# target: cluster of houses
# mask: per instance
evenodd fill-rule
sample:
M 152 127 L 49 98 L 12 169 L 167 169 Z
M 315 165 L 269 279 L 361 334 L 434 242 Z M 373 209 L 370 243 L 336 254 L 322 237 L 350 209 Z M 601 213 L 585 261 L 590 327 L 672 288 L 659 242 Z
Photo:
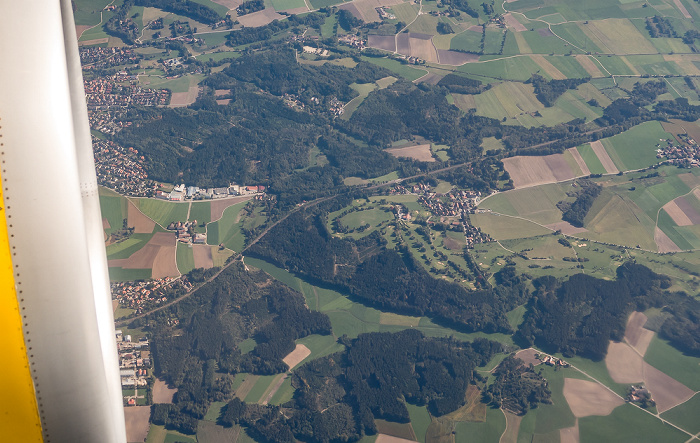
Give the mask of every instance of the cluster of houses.
M 213 188 L 201 188 L 194 186 L 187 186 L 183 183 L 174 187 L 171 192 L 156 191 L 155 197 L 159 199 L 171 201 L 183 201 L 187 199 L 201 200 L 204 199 L 218 199 L 233 196 L 262 194 L 266 191 L 266 186 L 247 186 L 231 184 L 227 187 Z
M 136 65 L 142 57 L 131 48 L 107 47 L 89 46 L 80 48 L 80 57 L 83 70 L 106 68 L 123 65 Z
M 89 111 L 104 111 L 117 108 L 126 108 L 133 105 L 148 106 L 163 106 L 168 104 L 171 96 L 170 91 L 166 89 L 150 89 L 139 86 L 137 78 L 123 71 L 112 76 L 102 77 L 84 81 L 87 105 Z
M 680 138 L 685 142 L 680 145 L 676 145 L 669 140 L 666 140 L 666 146 L 662 147 L 661 144 L 657 144 L 657 158 L 664 158 L 668 159 L 668 162 L 682 168 L 687 168 L 700 167 L 700 147 L 694 139 L 686 134 L 680 134 Z
M 545 354 L 537 354 L 534 356 L 544 364 L 551 366 L 558 366 L 567 368 L 571 365 L 562 359 Z
M 385 7 L 377 7 L 375 9 L 379 15 L 383 20 L 391 20 L 396 19 L 396 17 L 393 13 L 389 12 L 387 8 Z
M 116 330 L 116 337 L 120 372 L 121 384 L 123 390 L 130 390 L 129 394 L 124 397 L 126 405 L 137 405 L 137 399 L 145 397 L 145 389 L 152 380 L 148 370 L 152 365 L 148 340 L 145 337 L 137 341 L 133 341 L 131 335 L 124 335 L 121 330 Z M 144 388 L 144 394 L 139 395 L 139 388 Z M 133 388 L 133 396 L 130 392 Z
M 418 202 L 422 204 L 435 216 L 461 216 L 464 214 L 474 213 L 477 204 L 479 203 L 481 196 L 481 192 L 453 189 L 447 193 L 443 194 L 432 192 L 428 185 L 421 185 L 428 188 L 419 197 Z
M 359 36 L 355 35 L 343 35 L 338 37 L 338 41 L 342 44 L 361 50 L 363 50 L 366 46 L 367 42 Z
M 177 240 L 183 243 L 190 244 L 206 244 L 206 234 L 200 233 L 196 233 L 194 230 L 197 224 L 197 220 L 183 222 L 179 221 L 170 223 L 167 228 L 167 230 L 175 231 Z
M 650 405 L 652 406 L 655 405 L 655 401 L 653 399 L 650 391 L 643 385 L 632 385 L 628 390 L 628 394 L 626 400 L 633 403 L 641 403 L 643 407 Z
M 93 151 L 98 183 L 116 191 L 123 195 L 132 196 L 150 196 L 157 188 L 157 184 L 147 178 L 147 174 L 143 165 L 144 157 L 140 155 L 137 149 L 131 147 L 126 148 L 107 140 L 101 140 L 93 137 Z
M 308 53 L 317 55 L 321 57 L 328 57 L 330 54 L 329 50 L 325 49 L 317 48 L 309 46 L 303 46 L 303 49 L 304 53 Z
M 115 113 L 122 113 L 125 111 L 121 110 L 112 110 L 100 112 L 90 112 L 88 116 L 90 127 L 103 133 L 113 135 L 122 130 L 123 128 L 131 126 L 132 122 L 117 120 Z
M 151 308 L 152 306 L 160 304 L 168 300 L 168 293 L 172 291 L 176 287 L 186 292 L 192 289 L 193 285 L 188 280 L 186 276 L 182 276 L 178 278 L 169 277 L 158 279 L 154 279 L 146 281 L 126 282 L 111 282 L 111 289 L 112 298 L 118 301 L 120 305 L 133 309 L 137 315 Z

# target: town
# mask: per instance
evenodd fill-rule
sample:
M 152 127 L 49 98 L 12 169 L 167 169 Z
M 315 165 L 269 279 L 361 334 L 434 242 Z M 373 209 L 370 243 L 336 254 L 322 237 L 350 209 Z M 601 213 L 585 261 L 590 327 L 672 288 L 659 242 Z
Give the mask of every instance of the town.
M 669 140 L 666 141 L 666 146 L 661 148 L 661 144 L 657 144 L 657 158 L 666 158 L 668 163 L 673 164 L 682 168 L 687 168 L 700 167 L 700 147 L 694 139 L 687 134 L 679 134 L 678 136 L 684 143 L 680 145 L 675 145 Z
M 186 276 L 182 276 L 175 278 L 169 277 L 158 279 L 153 279 L 146 281 L 120 282 L 112 282 L 110 286 L 112 296 L 121 306 L 135 310 L 134 314 L 137 315 L 150 309 L 153 307 L 166 302 L 175 294 L 189 292 L 193 286 Z

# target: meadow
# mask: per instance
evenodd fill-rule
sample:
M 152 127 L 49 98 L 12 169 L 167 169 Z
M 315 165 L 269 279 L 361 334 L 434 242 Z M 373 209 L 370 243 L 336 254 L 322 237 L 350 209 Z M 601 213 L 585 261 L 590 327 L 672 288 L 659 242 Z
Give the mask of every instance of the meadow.
M 165 228 L 172 222 L 183 222 L 187 221 L 187 216 L 189 203 L 178 203 L 170 202 L 149 198 L 138 198 L 131 200 L 141 212 L 153 220 L 162 227 Z

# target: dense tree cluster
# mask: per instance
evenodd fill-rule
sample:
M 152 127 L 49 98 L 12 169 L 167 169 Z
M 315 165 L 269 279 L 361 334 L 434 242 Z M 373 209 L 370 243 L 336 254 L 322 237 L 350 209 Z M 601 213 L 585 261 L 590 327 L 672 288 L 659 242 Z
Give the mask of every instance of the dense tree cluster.
M 622 340 L 628 316 L 634 309 L 643 310 L 653 306 L 660 306 L 663 302 L 662 287 L 666 286 L 668 279 L 655 273 L 643 266 L 628 262 L 617 268 L 617 281 L 608 281 L 594 278 L 584 274 L 577 274 L 562 282 L 550 276 L 542 277 L 534 281 L 536 291 L 529 303 L 525 318 L 515 336 L 530 345 L 535 344 L 552 352 L 562 352 L 566 356 L 580 355 L 596 359 L 605 357 L 609 340 Z
M 524 415 L 531 409 L 536 408 L 539 403 L 551 404 L 551 394 L 546 381 L 539 375 L 533 371 L 531 367 L 525 365 L 523 361 L 511 355 L 501 362 L 494 372 L 495 380 L 488 388 L 484 394 L 485 400 L 496 407 L 502 408 L 518 415 Z
M 700 302 L 695 298 L 686 296 L 685 294 L 677 294 L 677 299 L 673 302 L 668 304 L 665 309 L 671 316 L 665 320 L 659 332 L 660 336 L 667 339 L 677 348 L 682 351 L 691 355 L 700 356 Z
M 190 0 L 135 0 L 135 4 L 138 6 L 152 7 L 160 9 L 190 18 L 204 23 L 211 24 L 219 21 L 225 18 L 218 14 L 211 8 L 200 3 Z
M 109 34 L 121 38 L 126 44 L 133 44 L 135 39 L 138 37 L 138 27 L 131 17 L 127 17 L 134 3 L 134 0 L 127 0 L 117 8 L 112 16 L 104 25 L 104 30 Z
M 340 9 L 337 13 L 338 23 L 342 28 L 348 31 L 361 26 L 365 23 L 360 19 L 356 18 L 350 11 L 344 9 Z
M 581 180 L 576 183 L 580 186 L 580 190 L 574 202 L 568 205 L 566 209 L 562 208 L 562 219 L 577 227 L 583 227 L 584 219 L 601 191 L 602 187 L 588 180 Z
M 410 420 L 405 401 L 427 406 L 433 415 L 439 416 L 452 412 L 464 404 L 467 386 L 473 378 L 474 369 L 487 363 L 494 354 L 501 351 L 501 344 L 478 338 L 472 343 L 442 338 L 426 338 L 417 330 L 405 330 L 397 333 L 376 333 L 362 334 L 355 340 L 340 338 L 346 346 L 346 351 L 312 361 L 293 372 L 292 384 L 296 388 L 293 400 L 285 405 L 285 415 L 278 407 L 246 404 L 237 399 L 230 401 L 223 410 L 219 422 L 225 425 L 241 424 L 247 427 L 249 433 L 262 441 L 291 441 L 298 440 L 312 442 L 352 441 L 376 433 L 374 419 L 379 418 L 406 423 Z
M 646 18 L 646 26 L 649 33 L 652 38 L 666 37 L 667 38 L 677 38 L 678 35 L 671 22 L 669 19 L 658 15 L 654 15 L 656 16 Z
M 569 89 L 573 89 L 580 85 L 590 80 L 589 78 L 577 78 L 558 80 L 550 80 L 548 81 L 543 77 L 537 74 L 535 74 L 527 81 L 533 85 L 537 99 L 547 107 L 553 106 L 557 99 Z
M 478 94 L 490 88 L 490 85 L 483 85 L 483 83 L 477 80 L 471 79 L 467 77 L 451 73 L 441 79 L 438 83 L 439 86 L 444 86 L 451 92 L 465 94 Z
M 443 0 L 442 4 L 448 7 L 448 10 L 458 10 L 464 12 L 473 18 L 479 18 L 479 12 L 473 7 L 469 4 L 468 0 Z
M 440 34 L 450 34 L 454 33 L 454 31 L 450 25 L 448 23 L 444 22 L 438 22 L 437 27 L 437 32 Z
M 241 16 L 255 12 L 265 9 L 265 5 L 263 0 L 246 0 L 241 3 L 236 9 L 238 16 Z

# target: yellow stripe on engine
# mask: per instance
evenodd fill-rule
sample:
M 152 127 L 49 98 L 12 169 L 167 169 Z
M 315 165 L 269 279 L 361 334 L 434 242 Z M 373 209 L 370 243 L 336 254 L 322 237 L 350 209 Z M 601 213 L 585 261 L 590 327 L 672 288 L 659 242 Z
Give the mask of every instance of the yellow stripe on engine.
M 34 387 L 32 380 L 23 336 L 22 319 L 16 294 L 8 235 L 2 188 L 0 185 L 0 329 L 0 353 L 3 357 L 2 369 L 0 377 L 0 441 L 13 442 L 42 442 L 41 427 Z

